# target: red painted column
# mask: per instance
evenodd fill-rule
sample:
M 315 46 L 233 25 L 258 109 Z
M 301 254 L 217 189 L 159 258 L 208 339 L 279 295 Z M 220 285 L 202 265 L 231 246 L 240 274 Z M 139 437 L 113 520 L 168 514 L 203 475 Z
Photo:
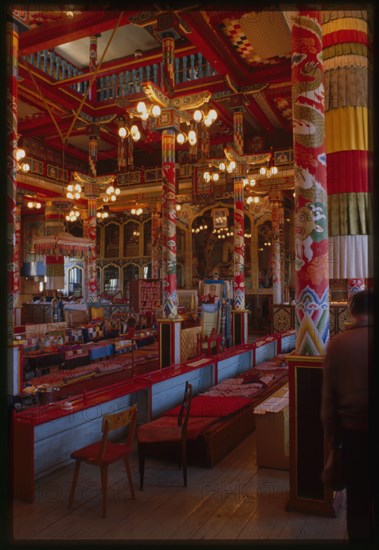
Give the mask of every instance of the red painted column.
M 160 238 L 159 240 L 160 226 L 160 213 L 158 209 L 154 209 L 152 212 L 152 224 L 151 228 L 152 232 L 152 256 L 151 260 L 152 264 L 152 275 L 151 275 L 153 279 L 159 279 L 159 251 L 160 247 L 159 244 Z
M 282 292 L 281 269 L 281 249 L 280 240 L 281 228 L 283 224 L 283 206 L 281 192 L 277 191 L 270 194 L 270 200 L 272 216 L 272 231 L 271 262 L 271 266 L 273 286 L 273 304 L 278 304 L 282 303 Z
M 325 119 L 328 186 L 330 271 L 330 279 L 347 279 L 350 287 L 349 279 L 369 279 L 373 277 L 373 174 L 372 109 L 372 45 L 369 38 L 370 19 L 366 10 L 342 11 L 326 11 L 322 13 L 323 51 L 325 78 Z
M 295 16 L 292 31 L 292 91 L 295 187 L 295 267 L 296 271 L 295 312 L 295 324 L 297 333 L 296 350 L 297 354 L 311 356 L 323 354 L 329 334 L 329 289 L 328 226 L 324 103 L 322 52 L 322 34 L 320 18 L 320 12 L 303 10 Z
M 244 186 L 243 182 L 246 168 L 244 163 L 237 164 L 236 173 L 234 180 L 234 260 L 233 265 L 234 307 L 232 313 L 232 323 L 233 341 L 234 345 L 242 344 L 247 342 L 247 314 L 245 311 L 245 290 L 244 273 L 245 251 L 244 232 L 245 234 L 244 221 Z M 234 135 L 234 149 L 238 155 L 243 155 L 244 151 L 243 120 L 243 112 L 239 110 L 233 113 Z
M 300 10 L 294 14 L 292 32 L 292 100 L 295 186 L 295 313 L 296 343 L 295 353 L 289 355 L 289 483 L 289 498 L 285 509 L 291 511 L 299 511 L 325 516 L 335 517 L 336 512 L 333 494 L 319 478 L 328 452 L 320 416 L 322 383 L 323 379 L 323 355 L 329 335 L 329 277 L 327 192 L 322 44 L 321 11 Z
M 94 35 L 90 36 L 90 40 L 89 61 L 89 72 L 95 72 L 97 65 L 97 38 L 101 35 Z M 89 92 L 89 100 L 96 101 L 97 90 L 96 77 L 92 84 L 91 88 Z
M 8 96 L 7 109 L 7 210 L 8 214 L 7 225 L 7 270 L 8 274 L 7 281 L 8 308 L 7 315 L 7 338 L 10 345 L 13 341 L 14 327 L 14 307 L 19 305 L 20 285 L 20 273 L 19 242 L 17 245 L 17 240 L 16 229 L 18 224 L 17 203 L 17 185 L 16 181 L 17 161 L 15 156 L 18 138 L 17 131 L 17 120 L 18 116 L 17 109 L 17 85 L 19 36 L 17 28 L 13 23 L 8 22 L 6 28 L 7 66 L 7 92 Z
M 85 277 L 85 286 L 87 294 L 87 302 L 96 302 L 98 298 L 97 293 L 96 253 L 96 232 L 97 228 L 96 207 L 96 202 L 97 194 L 96 183 L 93 182 L 85 185 L 84 194 L 87 199 L 87 233 L 86 237 L 92 241 L 86 260 Z M 97 173 L 97 169 L 96 165 L 97 161 L 97 136 L 93 134 L 89 138 L 89 163 L 92 175 L 96 177 Z
M 90 239 L 92 242 L 88 252 L 88 256 L 86 260 L 87 268 L 85 272 L 86 277 L 85 286 L 87 293 L 87 302 L 97 302 L 98 297 L 97 294 L 97 284 L 96 261 L 96 232 L 97 228 L 96 207 L 96 197 L 87 194 L 88 201 L 87 206 L 87 232 L 86 237 Z
M 165 317 L 170 318 L 177 318 L 177 288 L 176 265 L 176 207 L 175 180 L 175 131 L 168 129 L 163 131 L 162 138 L 162 169 L 163 173 L 162 182 L 162 280 L 163 287 L 162 304 Z

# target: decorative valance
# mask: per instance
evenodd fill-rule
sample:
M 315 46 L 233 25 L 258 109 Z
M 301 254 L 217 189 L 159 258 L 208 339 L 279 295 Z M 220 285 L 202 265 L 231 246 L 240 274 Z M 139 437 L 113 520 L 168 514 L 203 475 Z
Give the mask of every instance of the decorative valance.
M 37 237 L 34 239 L 35 251 L 36 254 L 48 256 L 66 256 L 76 258 L 82 258 L 88 255 L 88 252 L 93 243 L 90 239 L 76 237 L 66 232 L 61 232 L 55 235 Z

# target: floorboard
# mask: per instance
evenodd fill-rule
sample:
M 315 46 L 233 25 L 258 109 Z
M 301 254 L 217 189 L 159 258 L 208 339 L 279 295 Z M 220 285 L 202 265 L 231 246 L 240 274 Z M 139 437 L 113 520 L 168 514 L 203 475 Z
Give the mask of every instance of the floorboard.
M 288 498 L 289 478 L 288 471 L 258 468 L 256 464 L 255 433 L 253 433 L 214 467 L 210 469 L 190 466 L 188 470 L 188 487 L 184 489 L 182 473 L 176 463 L 155 459 L 146 459 L 144 491 L 139 490 L 137 450 L 133 450 L 131 464 L 137 500 L 132 500 L 123 464 L 115 464 L 109 469 L 108 518 L 101 518 L 101 495 L 98 469 L 84 464 L 81 469 L 73 509 L 68 510 L 68 500 L 73 464 L 65 467 L 39 480 L 36 485 L 37 498 L 35 504 L 27 504 L 18 500 L 14 500 L 12 524 L 14 542 L 39 541 L 96 541 L 100 544 L 110 541 L 137 541 L 152 544 L 156 541 L 202 541 L 206 543 L 216 542 L 279 540 L 343 541 L 347 541 L 345 515 L 346 509 L 344 500 L 336 518 L 327 518 L 286 511 L 285 506 Z

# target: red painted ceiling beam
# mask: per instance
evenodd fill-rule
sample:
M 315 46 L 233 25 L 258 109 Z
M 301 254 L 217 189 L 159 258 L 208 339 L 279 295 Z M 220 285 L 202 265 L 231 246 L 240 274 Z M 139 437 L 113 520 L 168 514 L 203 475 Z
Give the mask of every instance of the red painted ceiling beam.
M 238 57 L 233 55 L 230 49 L 226 47 L 216 30 L 207 23 L 199 11 L 190 11 L 181 13 L 181 18 L 190 25 L 192 32 L 186 35 L 189 40 L 198 47 L 205 57 L 217 71 L 220 74 L 229 74 L 232 80 L 238 84 L 247 80 L 251 80 L 252 72 L 242 63 Z
M 40 50 L 53 48 L 62 44 L 100 33 L 112 29 L 115 25 L 121 12 L 104 10 L 95 11 L 87 11 L 71 20 L 65 17 L 57 21 L 44 24 L 39 27 L 23 33 L 20 33 L 19 50 L 20 55 L 27 55 L 36 52 Z M 120 22 L 120 26 L 127 24 L 131 16 L 138 12 L 135 10 L 129 10 L 124 12 Z
M 256 119 L 258 123 L 264 130 L 269 131 L 273 131 L 274 127 L 263 111 L 255 101 L 251 101 L 247 106 L 248 111 L 250 112 L 252 116 Z

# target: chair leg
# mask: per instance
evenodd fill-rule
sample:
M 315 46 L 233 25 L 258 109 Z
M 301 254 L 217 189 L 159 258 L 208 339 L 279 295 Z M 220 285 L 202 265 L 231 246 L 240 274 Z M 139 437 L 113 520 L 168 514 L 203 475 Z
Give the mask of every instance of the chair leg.
M 107 497 L 108 475 L 108 467 L 104 465 L 102 466 L 101 467 L 101 475 L 102 497 L 102 517 L 105 518 L 107 513 Z
M 69 503 L 68 507 L 71 508 L 74 498 L 75 491 L 78 477 L 80 468 L 81 462 L 80 460 L 76 460 L 72 480 L 70 491 L 69 499 Z
M 134 500 L 136 499 L 134 489 L 130 466 L 128 456 L 125 456 L 124 459 L 125 467 L 127 475 L 131 493 Z
M 140 484 L 140 488 L 141 492 L 143 490 L 144 478 L 144 472 L 145 458 L 143 446 L 142 444 L 138 444 L 138 458 L 139 464 Z

